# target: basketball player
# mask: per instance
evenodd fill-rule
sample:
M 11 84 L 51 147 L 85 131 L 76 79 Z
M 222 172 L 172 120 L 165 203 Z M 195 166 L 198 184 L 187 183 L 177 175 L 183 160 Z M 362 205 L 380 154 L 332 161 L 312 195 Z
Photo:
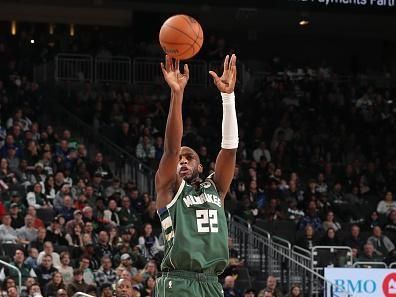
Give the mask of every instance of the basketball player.
M 203 170 L 199 157 L 195 151 L 188 147 L 181 147 L 183 131 L 182 113 L 183 93 L 189 78 L 189 69 L 185 64 L 183 74 L 179 70 L 179 61 L 173 61 L 167 56 L 165 65 L 161 64 L 163 75 L 171 90 L 171 96 L 169 112 L 166 126 L 164 144 L 164 153 L 159 165 L 155 180 L 157 199 L 157 211 L 160 217 L 165 239 L 165 254 L 161 266 L 162 276 L 156 281 L 156 296 L 165 297 L 218 297 L 223 296 L 222 287 L 218 281 L 218 275 L 222 273 L 228 262 L 228 235 L 227 224 L 223 206 L 225 197 L 233 177 L 238 143 L 238 130 L 235 103 L 234 89 L 236 81 L 236 55 L 225 57 L 223 74 L 220 78 L 212 70 L 210 72 L 218 89 L 221 93 L 223 106 L 222 133 L 221 149 L 216 159 L 215 172 L 204 180 L 200 180 L 200 174 Z

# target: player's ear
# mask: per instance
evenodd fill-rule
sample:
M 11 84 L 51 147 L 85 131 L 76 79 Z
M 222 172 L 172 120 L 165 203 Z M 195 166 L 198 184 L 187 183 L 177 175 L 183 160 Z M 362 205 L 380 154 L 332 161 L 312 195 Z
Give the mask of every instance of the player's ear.
M 202 164 L 199 164 L 198 167 L 198 171 L 200 175 L 203 171 L 203 167 Z

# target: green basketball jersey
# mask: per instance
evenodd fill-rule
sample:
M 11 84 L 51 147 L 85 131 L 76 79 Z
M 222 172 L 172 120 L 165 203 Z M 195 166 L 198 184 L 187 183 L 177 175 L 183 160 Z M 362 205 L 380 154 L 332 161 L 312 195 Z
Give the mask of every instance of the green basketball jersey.
M 212 180 L 208 177 L 199 187 L 192 186 L 183 180 L 176 194 L 171 202 L 165 207 L 158 210 L 158 212 L 161 222 L 165 240 L 165 254 L 161 266 L 162 271 L 182 270 L 215 274 L 221 274 L 225 268 L 228 262 L 228 233 L 226 217 L 221 202 L 220 196 Z

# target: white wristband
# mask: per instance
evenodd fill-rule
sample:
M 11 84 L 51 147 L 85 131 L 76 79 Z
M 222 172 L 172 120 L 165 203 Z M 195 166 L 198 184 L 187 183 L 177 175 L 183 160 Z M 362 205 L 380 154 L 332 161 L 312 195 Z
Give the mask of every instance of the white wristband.
M 235 105 L 235 96 L 234 92 L 230 94 L 226 93 L 221 93 L 222 99 L 223 109 L 222 132 L 222 140 L 221 147 L 225 149 L 237 149 L 239 140 L 238 137 L 238 128 L 236 112 Z

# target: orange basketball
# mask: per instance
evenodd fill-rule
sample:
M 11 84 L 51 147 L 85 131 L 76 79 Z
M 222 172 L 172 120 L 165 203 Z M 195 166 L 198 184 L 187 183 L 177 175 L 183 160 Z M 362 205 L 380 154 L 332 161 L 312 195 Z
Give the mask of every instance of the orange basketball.
M 174 15 L 166 20 L 161 27 L 159 35 L 159 41 L 166 54 L 173 58 L 184 60 L 188 59 L 196 55 L 202 47 L 203 41 L 203 32 L 200 24 L 193 18 L 187 15 Z

